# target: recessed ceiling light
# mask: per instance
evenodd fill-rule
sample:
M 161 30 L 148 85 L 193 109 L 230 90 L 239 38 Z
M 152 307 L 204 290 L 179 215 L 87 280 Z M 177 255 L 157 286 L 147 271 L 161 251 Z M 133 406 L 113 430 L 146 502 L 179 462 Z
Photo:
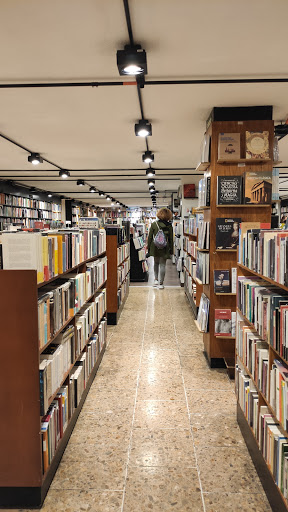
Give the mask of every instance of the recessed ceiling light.
M 67 170 L 60 170 L 59 172 L 59 176 L 64 179 L 68 178 L 70 176 L 70 172 Z
M 31 153 L 28 157 L 28 162 L 32 163 L 33 165 L 37 165 L 41 163 L 43 163 L 43 159 L 40 155 L 39 153 Z
M 142 155 L 142 161 L 147 164 L 152 163 L 154 160 L 154 154 L 150 151 L 146 150 L 148 151 L 145 151 Z
M 83 180 L 77 180 L 77 186 L 84 186 L 85 185 L 85 181 Z
M 132 75 L 147 74 L 147 63 L 146 54 L 145 50 L 141 48 L 141 45 L 125 45 L 124 50 L 117 50 L 117 65 L 119 72 L 120 76 L 127 75 Z
M 135 135 L 137 136 L 144 137 L 151 136 L 152 134 L 152 127 L 151 122 L 150 124 L 148 120 L 141 119 L 143 120 L 139 120 L 139 122 L 135 124 Z

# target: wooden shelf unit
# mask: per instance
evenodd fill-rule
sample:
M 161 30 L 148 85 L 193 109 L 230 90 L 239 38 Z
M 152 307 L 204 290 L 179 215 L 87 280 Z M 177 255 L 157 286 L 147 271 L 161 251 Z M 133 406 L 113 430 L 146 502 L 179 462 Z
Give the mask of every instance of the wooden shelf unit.
M 237 415 L 238 423 L 242 432 L 243 436 L 255 465 L 265 491 L 269 500 L 271 507 L 277 507 L 271 509 L 283 512 L 288 510 L 288 504 L 286 499 L 282 494 L 276 483 L 273 475 L 265 460 L 259 447 L 259 444 L 254 434 L 253 430 L 248 423 L 244 413 L 238 403 Z M 279 424 L 279 427 L 284 436 L 288 438 L 288 432 L 283 424 L 277 419 L 276 414 L 268 399 L 269 394 L 270 382 L 269 376 L 272 366 L 273 359 L 280 359 L 286 366 L 288 363 L 284 357 L 264 339 L 260 337 L 258 332 L 253 323 L 252 324 L 237 306 L 236 312 L 244 323 L 262 339 L 267 343 L 267 348 L 269 351 L 269 368 L 267 398 L 259 388 L 253 376 L 235 349 L 235 356 L 240 362 L 245 371 L 254 384 L 259 396 L 259 405 L 263 405 L 267 406 L 270 412 Z M 288 292 L 288 288 L 266 277 L 251 270 L 243 265 L 238 263 L 238 275 L 246 276 L 255 275 L 264 280 Z M 262 480 L 263 475 L 267 476 Z M 258 421 L 259 419 L 259 411 L 258 413 Z
M 187 288 L 184 283 L 184 290 L 192 309 L 195 319 L 197 316 L 198 309 L 200 302 L 201 297 L 203 290 L 203 285 L 201 281 L 197 278 L 193 278 L 187 268 L 186 270 L 191 277 L 193 282 L 196 284 L 196 291 L 195 300 L 189 292 L 188 288 Z M 198 234 L 196 235 L 188 233 L 184 233 L 183 236 L 185 236 L 189 238 L 189 240 L 198 242 L 197 241 L 198 237 Z M 194 261 L 192 262 L 196 262 L 196 258 L 192 255 L 189 253 L 183 248 L 184 252 Z
M 214 293 L 214 270 L 223 269 L 231 270 L 232 267 L 237 267 L 237 250 L 216 250 L 216 218 L 227 218 L 240 217 L 243 222 L 247 221 L 270 222 L 271 216 L 271 205 L 261 205 L 260 209 L 256 204 L 245 209 L 245 205 L 232 205 L 230 210 L 228 206 L 224 208 L 217 206 L 217 176 L 226 176 L 240 175 L 249 169 L 250 164 L 254 165 L 251 170 L 272 171 L 272 154 L 274 131 L 273 121 L 222 121 L 212 122 L 208 131 L 211 137 L 210 168 L 211 172 L 210 191 L 210 208 L 203 208 L 204 221 L 210 222 L 210 285 L 203 285 L 203 291 L 210 300 L 209 325 L 208 332 L 203 334 L 204 350 L 211 367 L 225 367 L 225 360 L 230 361 L 235 358 L 235 343 L 231 340 L 223 339 L 214 335 L 215 321 L 215 309 L 225 308 L 236 311 L 236 296 L 226 296 L 225 305 L 222 298 Z M 245 155 L 245 131 L 269 131 L 270 160 L 260 161 L 242 159 L 235 161 L 218 161 L 218 138 L 220 133 L 241 133 L 241 154 Z M 238 167 L 238 163 L 246 164 Z
M 54 456 L 48 469 L 44 475 L 42 469 L 42 450 L 40 404 L 40 385 L 39 374 L 40 354 L 54 340 L 55 336 L 43 347 L 39 348 L 38 331 L 38 295 L 37 274 L 36 270 L 0 270 L 0 288 L 6 292 L 0 295 L 1 332 L 5 341 L 2 345 L 2 357 L 8 364 L 3 365 L 1 373 L 2 409 L 0 433 L 0 449 L 1 453 L 0 464 L 0 506 L 8 508 L 37 508 L 41 507 L 54 476 L 88 392 L 95 376 L 105 349 L 106 341 L 92 370 L 78 406 L 70 418 L 62 438 L 59 442 Z M 80 354 L 63 377 L 62 383 L 69 382 L 69 376 L 76 363 L 83 354 L 91 336 L 89 336 Z M 75 317 L 71 317 L 61 328 L 57 334 L 70 324 L 75 326 Z M 85 272 L 88 260 L 81 263 L 78 267 L 79 274 Z M 93 299 L 96 292 L 87 299 L 83 306 Z M 100 256 L 96 256 L 88 261 L 97 260 Z M 48 399 L 50 404 L 55 394 Z M 104 282 L 97 292 L 104 288 Z M 99 327 L 100 320 L 93 332 Z
M 109 325 L 116 325 L 120 317 L 123 307 L 122 307 L 126 301 L 129 291 L 129 285 L 126 294 L 118 308 L 118 291 L 120 287 L 118 285 L 118 267 L 128 259 L 130 258 L 130 246 L 129 249 L 129 256 L 125 258 L 122 262 L 118 264 L 117 248 L 124 244 L 118 244 L 118 232 L 120 228 L 115 226 L 108 229 L 106 229 L 106 248 L 108 272 L 107 285 L 107 321 Z M 125 278 L 129 280 L 130 270 Z M 130 240 L 124 243 L 130 244 Z

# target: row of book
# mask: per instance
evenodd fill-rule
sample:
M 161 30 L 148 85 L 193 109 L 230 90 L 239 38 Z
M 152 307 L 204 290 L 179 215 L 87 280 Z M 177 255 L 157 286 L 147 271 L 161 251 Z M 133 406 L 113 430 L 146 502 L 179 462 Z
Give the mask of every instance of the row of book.
M 239 262 L 250 269 L 283 285 L 288 286 L 288 230 L 270 230 L 270 224 L 252 223 L 241 223 L 240 232 Z
M 140 249 L 144 247 L 144 238 L 143 236 L 140 236 L 133 238 L 133 241 L 135 249 Z
M 44 210 L 30 209 L 0 205 L 0 216 L 7 217 L 33 218 L 36 219 L 45 219 L 52 220 L 52 211 Z
M 121 305 L 127 294 L 129 288 L 130 282 L 130 273 L 128 273 L 120 288 L 118 288 L 117 295 L 118 309 L 119 309 Z
M 195 241 L 190 241 L 188 237 L 184 236 L 183 239 L 183 247 L 185 251 L 195 259 L 196 259 L 197 255 L 197 242 Z
M 201 249 L 209 250 L 210 244 L 210 223 L 203 220 L 199 222 L 198 231 L 198 247 Z
M 197 276 L 196 267 L 197 267 L 196 262 L 193 261 L 188 254 L 184 254 L 184 256 L 183 260 L 184 266 L 190 274 L 193 279 L 195 280 Z
M 196 298 L 196 285 L 194 281 L 193 281 L 191 276 L 187 271 L 185 267 L 184 269 L 184 285 L 186 289 L 186 290 L 189 294 L 194 302 L 195 302 Z
M 200 280 L 202 284 L 209 284 L 209 253 L 207 252 L 203 252 L 197 251 L 196 268 L 196 277 Z
M 184 218 L 184 233 L 189 234 L 196 236 L 197 234 L 197 230 L 199 226 L 199 222 L 203 220 L 203 213 L 197 213 L 187 218 Z
M 130 258 L 129 258 L 120 265 L 117 269 L 117 287 L 120 287 L 125 278 L 130 270 Z
M 130 245 L 128 242 L 124 244 L 117 248 L 117 265 L 119 265 L 129 256 L 130 252 Z
M 80 231 L 62 230 L 37 233 L 2 233 L 3 263 L 3 269 L 37 269 L 37 282 L 39 283 L 46 281 L 76 266 L 87 259 L 92 258 L 106 251 L 106 232 L 102 229 L 91 229 Z
M 86 272 L 75 274 L 71 273 L 67 276 L 63 276 L 52 283 L 45 286 L 38 293 L 38 324 L 39 346 L 41 348 L 46 345 L 69 319 L 75 315 L 84 304 L 98 289 L 107 279 L 107 256 L 86 265 Z
M 211 181 L 211 177 L 210 173 L 204 173 L 204 177 L 203 178 L 199 180 L 198 191 L 198 208 L 205 207 L 209 207 L 210 205 L 210 193 Z
M 50 397 L 54 394 L 61 384 L 65 375 L 70 369 L 83 350 L 89 338 L 99 323 L 106 310 L 106 290 L 103 290 L 95 299 L 95 300 L 87 305 L 76 318 L 76 327 L 72 325 L 67 326 L 63 332 L 40 354 L 40 407 L 41 415 L 45 414 Z
M 254 331 L 242 321 L 238 314 L 237 325 L 237 330 L 236 345 L 237 353 L 239 357 L 249 371 L 258 387 L 258 388 L 268 400 L 268 385 L 269 363 L 269 353 L 268 344 L 262 340 L 256 332 Z
M 75 411 L 78 407 L 92 371 L 103 348 L 107 335 L 107 320 L 103 319 L 98 328 L 98 333 L 92 337 L 86 347 L 86 350 L 79 361 L 77 361 L 68 378 L 68 383 L 62 386 L 49 407 L 46 414 L 42 417 L 41 424 L 42 452 L 42 459 L 43 475 L 47 471 L 56 452 L 59 442 L 63 436 L 69 421 Z
M 15 206 L 29 208 L 46 210 L 49 211 L 55 210 L 61 211 L 61 205 L 56 203 L 43 201 L 35 199 L 30 199 L 30 198 L 13 195 L 12 194 L 0 193 L 0 205 Z
M 237 299 L 238 307 L 244 316 L 254 325 L 255 329 L 261 338 L 273 347 L 283 357 L 287 360 L 288 352 L 288 339 L 287 335 L 288 331 L 288 294 L 284 291 L 271 284 L 268 283 L 260 278 L 252 276 L 248 278 L 244 276 L 238 276 L 238 294 Z
M 209 317 L 210 301 L 208 297 L 203 293 L 202 293 L 199 306 L 197 318 L 197 322 L 200 330 L 203 332 L 208 332 L 209 321 Z
M 273 475 L 276 483 L 282 494 L 287 500 L 288 494 L 288 438 L 284 435 L 280 425 L 267 406 L 263 405 L 259 407 L 259 396 L 256 388 L 251 378 L 246 373 L 239 360 L 237 362 L 235 376 L 236 392 L 240 406 L 250 426 L 259 445 L 259 448 L 266 462 L 268 467 Z

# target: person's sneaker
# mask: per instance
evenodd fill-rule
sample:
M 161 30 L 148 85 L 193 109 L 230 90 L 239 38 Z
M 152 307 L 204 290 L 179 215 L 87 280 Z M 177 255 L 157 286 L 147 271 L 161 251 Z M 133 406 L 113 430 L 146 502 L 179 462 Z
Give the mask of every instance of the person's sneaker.
M 164 289 L 164 285 L 163 284 L 159 284 L 159 289 Z
M 158 280 L 155 279 L 154 282 L 153 287 L 157 287 L 158 285 Z

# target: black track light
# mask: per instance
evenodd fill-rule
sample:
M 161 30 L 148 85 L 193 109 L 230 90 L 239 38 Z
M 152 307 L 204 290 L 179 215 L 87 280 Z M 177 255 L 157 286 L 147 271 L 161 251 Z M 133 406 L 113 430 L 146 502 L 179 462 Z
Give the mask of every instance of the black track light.
M 145 50 L 141 48 L 141 45 L 125 45 L 123 50 L 117 50 L 117 65 L 119 72 L 120 76 L 127 75 L 131 75 L 133 76 L 141 74 L 147 74 L 147 63 L 146 54 Z
M 145 151 L 142 155 L 142 161 L 146 164 L 148 164 L 154 162 L 154 154 L 150 151 L 146 150 L 148 151 Z
M 70 172 L 67 170 L 60 170 L 59 172 L 59 176 L 64 179 L 68 178 L 70 176 Z
M 41 163 L 43 163 L 43 159 L 40 155 L 39 153 L 31 153 L 28 157 L 28 162 L 32 163 L 33 165 L 37 165 Z
M 93 186 L 91 186 L 89 190 L 91 193 L 96 193 L 96 188 Z
M 155 179 L 149 179 L 148 182 L 148 186 L 150 187 L 155 185 Z
M 108 194 L 106 197 L 106 200 L 111 200 L 111 198 Z
M 155 176 L 155 170 L 151 168 L 150 168 L 146 170 L 146 175 L 147 177 L 151 177 Z
M 34 187 L 30 187 L 30 192 L 32 193 L 36 192 L 36 188 Z
M 105 197 L 105 195 L 103 191 L 98 191 L 100 197 Z
M 152 127 L 151 122 L 150 124 L 148 120 L 141 119 L 143 120 L 139 120 L 139 122 L 135 124 L 135 135 L 140 137 L 144 137 L 151 136 L 152 134 Z
M 48 192 L 48 197 L 51 198 L 52 197 L 52 193 L 50 192 Z
M 77 180 L 77 186 L 84 186 L 85 185 L 85 181 L 83 180 Z

